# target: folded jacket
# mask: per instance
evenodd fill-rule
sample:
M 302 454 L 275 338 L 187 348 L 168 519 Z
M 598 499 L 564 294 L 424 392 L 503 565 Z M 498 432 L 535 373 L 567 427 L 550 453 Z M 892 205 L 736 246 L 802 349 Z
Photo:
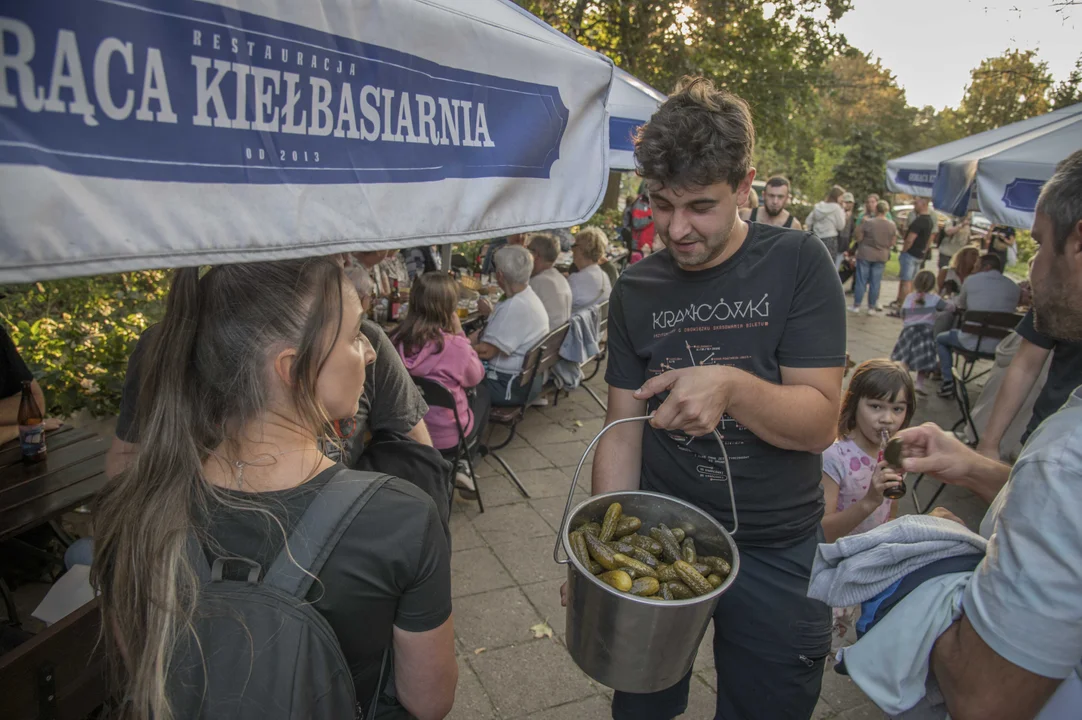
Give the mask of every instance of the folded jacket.
M 844 607 L 864 602 L 915 570 L 947 557 L 970 554 L 983 555 L 988 544 L 984 538 L 952 520 L 922 515 L 911 515 L 902 517 L 861 534 L 841 538 L 833 544 L 819 544 L 814 558 L 808 596 L 822 601 L 834 607 Z

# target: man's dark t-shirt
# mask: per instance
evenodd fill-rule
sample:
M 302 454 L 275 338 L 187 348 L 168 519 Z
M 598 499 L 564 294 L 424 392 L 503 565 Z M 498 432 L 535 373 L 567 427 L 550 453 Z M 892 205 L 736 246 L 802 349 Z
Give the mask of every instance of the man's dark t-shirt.
M 328 455 L 353 467 L 363 450 L 363 441 L 366 430 L 384 430 L 407 434 L 424 418 L 428 408 L 390 340 L 377 324 L 365 320 L 360 327 L 375 349 L 376 359 L 367 369 L 364 392 L 360 399 L 358 413 L 350 421 L 339 421 L 335 426 L 340 432 L 344 453 L 339 458 L 337 448 L 327 448 Z M 139 443 L 139 435 L 136 418 L 140 385 L 140 363 L 150 339 L 160 326 L 155 325 L 147 329 L 140 338 L 130 358 L 123 388 L 120 411 L 115 430 L 116 436 L 125 442 Z
M 736 254 L 717 267 L 692 273 L 678 268 L 667 249 L 649 256 L 623 272 L 610 297 L 608 385 L 634 391 L 651 376 L 682 367 L 719 364 L 737 367 L 771 383 L 781 383 L 781 367 L 800 368 L 840 367 L 844 364 L 846 331 L 844 297 L 837 272 L 822 243 L 811 233 L 752 223 L 746 240 Z M 785 450 L 767 444 L 726 414 L 718 428 L 724 438 L 730 461 L 740 525 L 737 542 L 750 545 L 782 546 L 794 543 L 815 530 L 823 514 L 820 454 Z M 643 432 L 642 488 L 678 497 L 701 507 L 729 527 L 733 523 L 722 458 L 713 435 L 692 439 L 680 434 L 654 430 L 647 425 Z M 656 397 L 649 402 L 651 412 L 661 403 Z
M 16 347 L 4 327 L 0 325 L 0 400 L 22 393 L 22 382 L 33 380 L 33 375 L 20 356 Z
M 352 672 L 358 701 L 366 708 L 377 685 L 384 650 L 391 645 L 393 625 L 409 632 L 425 632 L 441 626 L 451 614 L 449 548 L 435 505 L 424 492 L 403 480 L 392 479 L 372 497 L 331 553 L 308 597 L 331 625 Z M 263 513 L 220 505 L 211 514 L 207 530 L 211 539 L 220 545 L 213 551 L 205 547 L 210 564 L 218 557 L 242 557 L 256 561 L 266 570 L 284 546 L 284 538 L 290 534 L 317 492 L 341 467 L 336 465 L 304 484 L 287 490 L 262 493 L 225 492 L 269 512 L 282 524 L 282 529 Z M 244 579 L 248 569 L 240 567 L 237 579 Z
M 914 232 L 917 235 L 912 244 L 906 253 L 918 259 L 922 259 L 926 252 L 931 235 L 936 226 L 936 222 L 932 218 L 931 214 L 920 215 L 911 222 L 907 229 L 906 236 Z
M 1047 336 L 1035 329 L 1032 308 L 1025 315 L 1016 328 L 1016 332 L 1023 338 L 1037 346 L 1052 351 L 1052 358 L 1046 382 L 1034 404 L 1032 415 L 1024 433 L 1027 438 L 1045 419 L 1059 410 L 1073 390 L 1082 384 L 1082 342 L 1061 341 Z

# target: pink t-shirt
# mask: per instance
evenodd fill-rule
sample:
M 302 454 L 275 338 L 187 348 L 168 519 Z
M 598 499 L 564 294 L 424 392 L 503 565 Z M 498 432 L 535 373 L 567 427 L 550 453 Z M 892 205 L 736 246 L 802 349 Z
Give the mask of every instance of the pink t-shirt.
M 840 511 L 854 504 L 864 497 L 868 490 L 877 463 L 876 458 L 868 455 L 853 441 L 847 437 L 833 443 L 823 454 L 823 472 L 838 484 L 839 490 L 836 511 Z M 856 527 L 850 534 L 855 535 L 872 529 L 886 522 L 890 518 L 891 502 L 888 498 L 876 510 Z
M 436 381 L 451 392 L 455 399 L 460 420 L 465 424 L 464 430 L 468 435 L 473 429 L 474 420 L 464 389 L 476 386 L 484 377 L 484 367 L 465 335 L 456 335 L 444 332 L 442 350 L 433 342 L 428 343 L 414 356 L 406 357 L 400 344 L 397 349 L 410 375 Z M 454 448 L 459 440 L 453 410 L 431 406 L 424 419 L 435 447 L 442 450 Z

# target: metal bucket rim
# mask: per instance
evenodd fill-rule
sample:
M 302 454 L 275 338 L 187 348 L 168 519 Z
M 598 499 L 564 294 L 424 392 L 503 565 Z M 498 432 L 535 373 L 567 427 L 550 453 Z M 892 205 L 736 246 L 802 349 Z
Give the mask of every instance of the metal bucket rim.
M 609 593 L 621 598 L 650 606 L 677 607 L 688 606 L 711 601 L 726 592 L 738 574 L 740 565 L 739 549 L 729 532 L 714 518 L 701 509 L 679 498 L 655 492 L 639 490 L 615 491 L 591 496 L 577 504 L 568 514 L 565 523 L 561 528 L 561 541 L 570 563 L 578 572 Z M 722 535 L 731 547 L 733 559 L 731 565 L 731 571 L 719 587 L 706 594 L 694 598 L 678 600 L 669 600 L 642 597 L 619 591 L 600 580 L 582 565 L 570 546 L 569 533 L 571 521 L 585 505 L 601 498 L 629 495 L 655 497 L 676 503 L 696 512 L 711 523 Z

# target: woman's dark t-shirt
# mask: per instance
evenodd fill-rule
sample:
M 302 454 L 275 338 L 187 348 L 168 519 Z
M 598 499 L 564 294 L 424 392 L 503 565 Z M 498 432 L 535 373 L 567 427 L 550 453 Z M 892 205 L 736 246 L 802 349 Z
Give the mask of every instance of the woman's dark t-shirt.
M 389 480 L 367 503 L 332 552 L 307 597 L 330 624 L 337 637 L 352 672 L 358 701 L 367 706 L 378 681 L 383 653 L 392 641 L 392 625 L 409 632 L 425 632 L 441 626 L 451 615 L 449 547 L 433 500 L 421 490 L 398 478 Z M 264 513 L 218 505 L 210 514 L 207 532 L 216 545 L 205 549 L 210 563 L 220 556 L 252 558 L 266 570 L 284 546 L 284 537 L 290 534 L 320 488 L 344 466 L 339 465 L 324 471 L 303 485 L 283 491 L 260 493 L 227 492 L 231 496 L 270 512 L 282 525 L 282 529 Z M 244 579 L 244 568 L 236 579 Z

